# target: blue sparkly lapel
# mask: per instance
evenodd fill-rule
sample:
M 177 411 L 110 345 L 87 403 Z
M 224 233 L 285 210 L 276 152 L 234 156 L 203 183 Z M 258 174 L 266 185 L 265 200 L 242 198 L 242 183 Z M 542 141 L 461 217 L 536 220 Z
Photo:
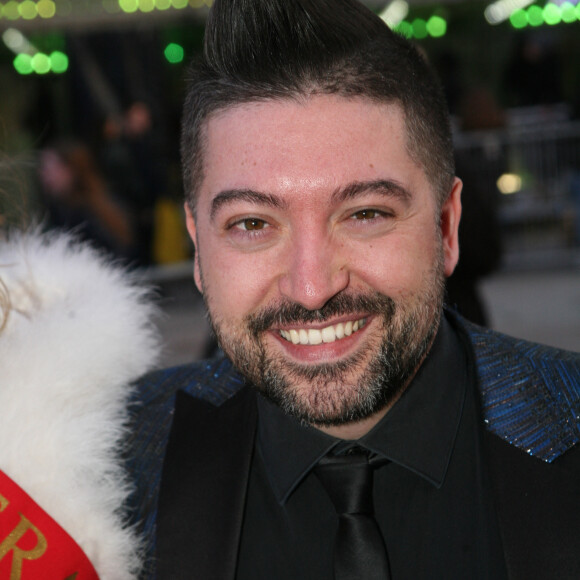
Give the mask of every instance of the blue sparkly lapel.
M 512 445 L 550 464 L 580 441 L 580 354 L 544 346 L 513 338 L 456 319 L 456 324 L 463 328 L 473 348 L 486 429 Z

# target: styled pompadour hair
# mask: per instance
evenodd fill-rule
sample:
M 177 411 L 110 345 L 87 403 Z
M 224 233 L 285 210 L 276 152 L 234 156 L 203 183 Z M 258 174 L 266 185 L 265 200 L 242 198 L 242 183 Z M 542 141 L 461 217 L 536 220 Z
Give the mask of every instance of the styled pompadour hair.
M 408 153 L 424 170 L 441 203 L 446 199 L 450 191 L 454 174 L 453 149 L 447 107 L 438 80 L 424 59 L 409 41 L 390 30 L 382 20 L 357 0 L 215 0 L 208 17 L 202 56 L 191 66 L 182 122 L 181 152 L 185 193 L 190 207 L 194 212 L 197 192 L 203 180 L 203 159 L 206 124 L 212 113 L 245 103 L 270 100 L 301 99 L 312 95 L 331 94 L 351 98 L 366 98 L 376 102 L 397 104 L 404 110 Z

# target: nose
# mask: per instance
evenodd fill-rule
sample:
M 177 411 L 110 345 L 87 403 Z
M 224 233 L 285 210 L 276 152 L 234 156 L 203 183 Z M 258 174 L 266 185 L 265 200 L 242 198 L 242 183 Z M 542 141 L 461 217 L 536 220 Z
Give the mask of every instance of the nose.
M 284 274 L 279 278 L 279 289 L 282 295 L 310 310 L 315 310 L 321 308 L 331 298 L 347 287 L 349 283 L 349 272 L 346 264 L 341 255 L 340 248 L 330 239 L 322 239 L 311 236 L 294 242 L 287 258 L 287 263 Z

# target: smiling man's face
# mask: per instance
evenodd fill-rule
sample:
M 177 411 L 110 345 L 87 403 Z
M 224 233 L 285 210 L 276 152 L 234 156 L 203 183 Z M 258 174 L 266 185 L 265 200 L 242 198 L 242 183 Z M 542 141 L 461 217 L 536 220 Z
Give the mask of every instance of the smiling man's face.
M 206 300 L 210 316 L 223 349 L 237 367 L 260 391 L 297 418 L 342 437 L 355 424 L 368 431 L 382 416 L 412 378 L 430 346 L 440 321 L 444 278 L 451 273 L 458 259 L 457 232 L 460 213 L 460 184 L 457 180 L 441 210 L 423 169 L 407 153 L 402 109 L 396 105 L 332 96 L 313 96 L 301 102 L 280 100 L 242 105 L 222 111 L 208 121 L 204 155 L 204 177 L 197 199 L 195 217 L 188 211 L 188 228 L 196 246 L 195 279 Z

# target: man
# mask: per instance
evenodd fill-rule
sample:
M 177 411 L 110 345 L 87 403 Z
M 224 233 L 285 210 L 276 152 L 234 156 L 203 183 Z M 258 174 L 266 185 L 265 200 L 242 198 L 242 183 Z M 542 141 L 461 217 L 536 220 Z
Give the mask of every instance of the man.
M 416 51 L 355 0 L 216 0 L 208 20 L 203 58 L 193 71 L 185 108 L 182 145 L 188 229 L 196 247 L 194 278 L 206 300 L 212 324 L 227 358 L 161 371 L 143 379 L 135 418 L 130 465 L 138 486 L 134 508 L 150 546 L 150 577 L 219 579 L 442 578 L 572 578 L 580 575 L 578 510 L 578 465 L 580 364 L 577 355 L 522 342 L 470 325 L 443 309 L 443 281 L 457 265 L 461 183 L 454 175 L 452 146 L 445 104 L 430 70 Z M 327 473 L 354 466 L 374 475 L 363 505 L 343 512 L 335 495 L 345 495 L 352 483 L 335 485 Z

